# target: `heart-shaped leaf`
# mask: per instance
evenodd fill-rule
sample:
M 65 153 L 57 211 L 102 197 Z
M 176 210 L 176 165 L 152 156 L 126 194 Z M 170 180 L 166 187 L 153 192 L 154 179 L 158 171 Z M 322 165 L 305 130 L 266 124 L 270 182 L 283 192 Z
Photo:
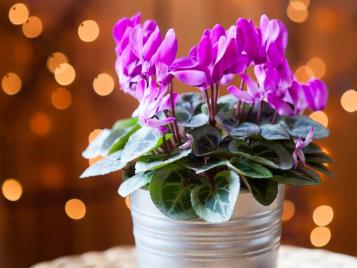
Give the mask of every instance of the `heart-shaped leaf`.
M 269 169 L 268 169 L 262 165 L 250 160 L 246 159 L 235 159 L 228 165 L 230 169 L 231 169 L 240 175 L 246 176 L 248 177 L 260 179 L 263 178 L 270 178 L 273 176 Z
M 264 124 L 260 126 L 261 132 L 261 136 L 265 138 L 267 140 L 281 140 L 290 139 L 290 136 L 286 128 L 279 123 L 275 124 Z
M 252 194 L 257 201 L 261 204 L 265 206 L 267 206 L 271 204 L 275 199 L 277 195 L 278 191 L 278 183 L 270 179 L 247 179 Z
M 147 155 L 140 157 L 139 161 L 136 163 L 135 168 L 136 173 L 143 172 L 151 170 L 155 170 L 161 168 L 177 161 L 178 160 L 183 158 L 187 156 L 191 153 L 191 149 L 186 149 L 188 150 L 177 150 L 169 155 L 165 154 L 161 155 Z
M 154 172 L 149 172 L 145 173 L 139 173 L 123 181 L 119 188 L 118 193 L 123 197 L 125 197 L 129 195 L 138 189 L 139 189 L 144 186 L 150 182 L 154 174 Z
M 193 141 L 192 144 L 192 151 L 194 155 L 201 156 L 213 151 L 215 151 L 218 147 L 221 140 L 221 136 L 219 130 L 215 127 L 208 125 L 205 126 L 193 129 L 190 133 L 192 136 Z
M 291 136 L 296 137 L 305 138 L 309 132 L 312 127 L 314 128 L 314 133 L 313 138 L 316 139 L 320 139 L 325 138 L 329 136 L 329 130 L 317 122 L 308 117 L 304 116 L 296 116 L 294 117 L 283 117 L 281 122 L 287 129 L 287 130 Z
M 117 120 L 119 121 L 115 122 L 112 128 L 113 130 L 116 129 L 123 129 L 132 127 L 138 124 L 138 119 L 136 118 L 126 118 L 128 119 Z
M 235 116 L 233 112 L 230 112 L 222 114 L 216 115 L 215 119 L 216 119 L 217 123 L 221 126 L 224 131 L 234 137 L 241 137 L 243 138 L 255 135 L 258 135 L 260 132 L 260 127 L 257 125 L 253 123 L 249 122 L 245 122 L 241 124 L 239 122 Z
M 217 167 L 227 166 L 228 162 L 227 160 L 224 160 L 210 157 L 206 162 L 202 160 L 197 160 L 197 158 L 188 158 L 183 160 L 180 164 L 189 169 L 194 170 L 196 174 L 200 174 L 209 170 L 213 169 Z
M 228 221 L 231 217 L 233 213 L 236 203 L 240 188 L 240 183 L 238 174 L 234 172 L 229 170 L 218 172 L 214 178 L 215 182 L 215 186 L 213 188 L 210 184 L 204 185 L 195 186 L 192 188 L 191 195 L 192 205 L 197 215 L 201 218 L 208 222 L 215 223 L 220 223 Z
M 316 163 L 307 161 L 306 164 L 315 170 L 316 170 L 330 177 L 334 177 L 334 174 L 322 163 Z
M 127 163 L 143 155 L 153 149 L 157 144 L 160 138 L 160 134 L 158 132 L 151 128 L 144 126 L 132 135 L 131 135 L 122 152 L 121 161 Z
M 197 216 L 192 208 L 190 196 L 191 186 L 189 181 L 193 174 L 188 170 L 184 169 L 177 165 L 171 165 L 157 171 L 153 177 L 149 186 L 151 198 L 155 205 L 161 212 L 167 216 L 175 219 L 184 220 L 195 219 Z
M 96 162 L 89 167 L 81 174 L 80 178 L 84 178 L 94 176 L 103 175 L 108 174 L 121 169 L 126 165 L 126 162 L 122 162 L 120 158 L 122 152 L 120 151 L 119 151 L 109 156 L 107 156 L 103 159 Z
M 105 140 L 110 134 L 110 130 L 106 129 L 103 129 L 94 139 L 83 152 L 82 155 L 84 158 L 89 159 L 97 157 L 99 155 L 105 156 L 105 152 L 101 150 L 102 146 L 102 145 Z
M 320 184 L 320 178 L 318 174 L 313 170 L 309 168 L 305 167 L 303 168 L 295 169 L 284 171 L 280 171 L 274 174 L 273 178 L 272 179 L 277 182 L 290 185 L 298 185 L 303 186 L 312 185 L 316 185 Z

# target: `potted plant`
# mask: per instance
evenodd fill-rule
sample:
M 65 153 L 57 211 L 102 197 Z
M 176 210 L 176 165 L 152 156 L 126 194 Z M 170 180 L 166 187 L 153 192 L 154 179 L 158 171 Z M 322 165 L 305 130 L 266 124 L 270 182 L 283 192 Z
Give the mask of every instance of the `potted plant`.
M 241 18 L 227 30 L 217 24 L 211 29 L 205 30 L 200 40 L 190 51 L 188 57 L 176 58 L 178 45 L 174 30 L 170 28 L 163 37 L 156 23 L 150 19 L 140 24 L 140 13 L 130 18 L 123 18 L 116 23 L 113 34 L 116 45 L 117 60 L 115 65 L 121 88 L 138 100 L 139 104 L 131 118 L 117 121 L 111 129 L 104 129 L 83 153 L 84 158 L 104 157 L 84 171 L 82 178 L 106 174 L 120 170 L 124 171 L 123 181 L 118 191 L 122 197 L 130 196 L 139 267 L 263 267 L 276 267 L 277 250 L 280 242 L 282 205 L 285 185 L 315 185 L 320 183 L 319 172 L 331 174 L 324 164 L 332 160 L 312 140 L 326 138 L 330 133 L 326 128 L 303 114 L 307 108 L 314 111 L 324 109 L 327 101 L 327 88 L 321 80 L 312 79 L 306 84 L 299 83 L 294 76 L 285 57 L 288 37 L 287 31 L 282 22 L 262 16 L 259 27 L 254 26 L 253 21 Z M 174 79 L 199 90 L 178 94 L 174 88 Z M 219 92 L 223 86 L 229 93 L 219 97 Z

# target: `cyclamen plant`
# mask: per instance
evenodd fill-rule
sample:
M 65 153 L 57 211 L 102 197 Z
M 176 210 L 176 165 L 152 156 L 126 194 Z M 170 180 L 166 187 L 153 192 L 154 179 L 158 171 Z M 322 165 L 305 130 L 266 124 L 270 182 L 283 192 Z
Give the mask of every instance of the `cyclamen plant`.
M 176 58 L 178 45 L 174 29 L 169 29 L 163 38 L 155 21 L 148 20 L 141 24 L 141 16 L 138 14 L 130 18 L 123 18 L 116 23 L 113 32 L 117 52 L 116 69 L 122 89 L 138 100 L 139 104 L 132 118 L 117 121 L 111 129 L 104 129 L 82 154 L 86 159 L 100 155 L 104 158 L 89 167 L 80 177 L 86 177 L 106 174 L 124 169 L 124 180 L 119 189 L 119 194 L 124 197 L 141 188 L 149 191 L 153 202 L 161 212 L 171 218 L 188 220 L 198 218 L 215 223 L 228 221 L 232 214 L 241 188 L 248 189 L 258 202 L 266 206 L 273 202 L 278 192 L 278 184 L 297 185 L 315 185 L 320 183 L 319 172 L 331 175 L 325 164 L 331 162 L 331 158 L 322 151 L 312 140 L 326 138 L 330 134 L 326 128 L 303 114 L 307 108 L 313 111 L 324 109 L 328 98 L 327 86 L 321 80 L 313 79 L 306 84 L 299 83 L 290 68 L 285 55 L 288 39 L 288 33 L 283 23 L 275 19 L 271 20 L 265 15 L 261 16 L 259 28 L 250 20 L 239 18 L 236 24 L 227 29 L 218 24 L 204 31 L 200 41 L 192 47 L 187 57 Z M 199 90 L 179 95 L 174 88 L 174 78 Z M 228 95 L 219 96 L 219 87 L 227 86 Z M 232 85 L 234 78 L 239 78 L 239 85 Z

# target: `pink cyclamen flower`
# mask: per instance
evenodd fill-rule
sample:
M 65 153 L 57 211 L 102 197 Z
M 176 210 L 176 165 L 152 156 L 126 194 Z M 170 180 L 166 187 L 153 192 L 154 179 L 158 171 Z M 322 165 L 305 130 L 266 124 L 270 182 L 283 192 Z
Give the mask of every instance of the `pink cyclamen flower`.
M 293 156 L 294 167 L 295 166 L 296 168 L 298 164 L 298 160 L 300 160 L 303 165 L 305 165 L 305 156 L 303 151 L 303 147 L 304 148 L 310 144 L 312 142 L 314 134 L 314 129 L 315 128 L 311 127 L 304 141 L 300 138 L 297 138 L 296 142 L 295 143 L 295 149 L 292 156 Z
M 311 79 L 308 84 L 309 85 L 303 85 L 303 88 L 305 95 L 308 107 L 312 110 L 315 111 L 319 110 L 323 110 L 326 106 L 328 98 L 328 92 L 326 84 L 322 81 L 317 79 Z

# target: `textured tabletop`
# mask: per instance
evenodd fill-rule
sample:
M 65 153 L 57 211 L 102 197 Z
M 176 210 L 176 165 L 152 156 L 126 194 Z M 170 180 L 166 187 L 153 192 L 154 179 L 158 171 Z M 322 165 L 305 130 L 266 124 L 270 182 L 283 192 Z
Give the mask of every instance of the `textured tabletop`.
M 90 252 L 77 256 L 62 257 L 52 261 L 40 263 L 31 267 L 33 268 L 84 268 L 96 267 L 99 268 L 136 268 L 135 253 L 135 249 L 131 247 L 117 247 L 101 252 Z M 357 268 L 357 258 L 341 254 L 334 253 L 324 250 L 310 249 L 306 249 L 288 246 L 281 246 L 279 257 L 279 268 Z

